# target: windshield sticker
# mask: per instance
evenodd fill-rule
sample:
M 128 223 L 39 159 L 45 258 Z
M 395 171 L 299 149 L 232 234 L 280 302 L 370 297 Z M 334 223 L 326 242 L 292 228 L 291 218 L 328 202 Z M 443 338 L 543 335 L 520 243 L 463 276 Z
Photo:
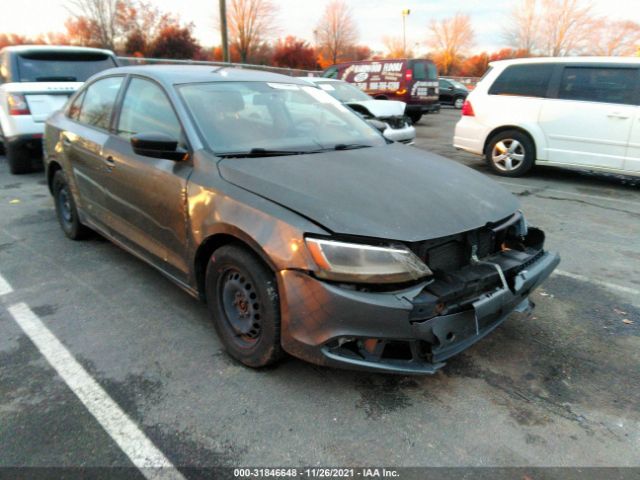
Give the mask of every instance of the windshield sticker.
M 290 90 L 299 90 L 299 86 L 294 84 L 276 83 L 267 83 L 270 87 L 275 89 Z

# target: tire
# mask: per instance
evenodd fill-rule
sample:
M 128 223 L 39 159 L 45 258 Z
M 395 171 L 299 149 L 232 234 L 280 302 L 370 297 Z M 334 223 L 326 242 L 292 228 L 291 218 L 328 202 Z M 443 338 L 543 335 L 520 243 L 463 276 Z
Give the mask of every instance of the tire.
M 10 172 L 15 175 L 29 173 L 33 171 L 32 162 L 29 152 L 26 148 L 15 145 L 5 144 L 6 156 Z
M 530 137 L 522 132 L 517 130 L 507 130 L 497 134 L 492 137 L 487 146 L 485 153 L 485 159 L 487 163 L 495 173 L 501 176 L 512 177 L 518 177 L 526 174 L 533 166 L 535 162 L 535 147 Z
M 80 223 L 75 202 L 66 178 L 62 170 L 58 170 L 54 175 L 52 186 L 54 200 L 58 221 L 63 231 L 67 237 L 73 240 L 80 240 L 87 237 L 91 231 L 87 227 Z
M 206 273 L 206 297 L 209 311 L 217 332 L 229 355 L 245 365 L 254 368 L 264 367 L 276 363 L 283 355 L 280 339 L 280 312 L 277 285 L 274 275 L 256 255 L 241 246 L 233 245 L 226 245 L 215 251 L 209 261 Z
M 422 113 L 420 112 L 411 112 L 413 113 L 409 113 L 408 115 L 411 120 L 413 124 L 417 124 L 420 120 L 422 117 Z
M 453 103 L 452 103 L 455 109 L 462 109 L 463 106 L 465 101 L 465 98 L 459 96 L 454 98 Z

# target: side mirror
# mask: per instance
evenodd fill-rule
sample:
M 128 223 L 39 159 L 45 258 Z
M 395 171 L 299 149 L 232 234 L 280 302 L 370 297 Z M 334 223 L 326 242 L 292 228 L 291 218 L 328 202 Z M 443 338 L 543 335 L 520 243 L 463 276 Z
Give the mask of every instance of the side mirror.
M 454 87 L 453 86 L 449 86 L 448 89 L 449 90 L 454 90 Z
M 148 133 L 139 133 L 132 136 L 130 140 L 133 150 L 138 155 L 156 158 L 167 159 L 177 161 L 183 160 L 188 153 L 183 150 L 178 148 L 178 141 L 163 133 L 150 132 Z

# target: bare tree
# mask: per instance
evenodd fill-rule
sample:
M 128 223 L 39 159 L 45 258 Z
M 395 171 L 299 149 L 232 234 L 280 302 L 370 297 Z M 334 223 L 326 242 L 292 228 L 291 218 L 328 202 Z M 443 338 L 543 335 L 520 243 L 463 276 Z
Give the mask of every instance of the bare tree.
M 513 7 L 506 21 L 504 32 L 504 38 L 509 45 L 515 49 L 524 51 L 529 54 L 533 52 L 537 44 L 538 39 L 540 18 L 538 10 L 538 0 L 520 0 L 520 2 Z
M 332 0 L 325 9 L 324 13 L 316 27 L 315 32 L 319 48 L 333 64 L 337 63 L 338 59 L 354 46 L 358 38 L 358 33 L 351 9 L 344 0 Z
M 412 49 L 408 48 L 405 49 L 403 39 L 399 37 L 384 36 L 382 40 L 384 45 L 387 50 L 386 58 L 394 59 L 395 58 L 409 58 L 414 56 L 414 53 Z
M 226 9 L 230 44 L 239 54 L 242 62 L 246 63 L 253 53 L 260 49 L 266 38 L 276 32 L 275 21 L 277 7 L 269 0 L 231 0 Z
M 104 48 L 115 49 L 118 35 L 118 30 L 119 16 L 124 3 L 122 0 L 70 0 L 71 9 L 68 10 L 77 22 L 84 18 L 90 23 L 96 37 L 96 41 Z
M 434 56 L 439 66 L 441 73 L 445 74 L 449 74 L 452 66 L 459 60 L 461 55 L 463 54 L 474 45 L 474 33 L 469 15 L 457 13 L 452 17 L 443 19 L 439 21 L 433 20 L 430 25 L 430 35 L 428 39 L 428 43 L 433 50 Z
M 591 29 L 590 54 L 608 56 L 629 56 L 636 55 L 640 50 L 640 24 L 632 21 L 625 20 L 613 21 L 609 21 L 605 19 L 598 19 L 593 25 Z
M 545 55 L 552 56 L 565 56 L 583 53 L 588 47 L 587 39 L 593 25 L 592 6 L 589 0 L 542 0 L 542 12 L 540 30 L 540 52 Z

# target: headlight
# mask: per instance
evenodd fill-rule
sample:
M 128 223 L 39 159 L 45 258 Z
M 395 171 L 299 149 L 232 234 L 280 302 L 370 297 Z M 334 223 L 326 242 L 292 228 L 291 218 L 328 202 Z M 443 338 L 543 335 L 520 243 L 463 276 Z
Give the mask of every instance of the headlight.
M 431 275 L 432 271 L 410 250 L 404 246 L 394 247 L 385 247 L 343 242 L 316 238 L 306 238 L 306 244 L 318 268 L 316 273 L 319 277 L 332 280 L 359 283 L 400 283 L 418 279 Z

